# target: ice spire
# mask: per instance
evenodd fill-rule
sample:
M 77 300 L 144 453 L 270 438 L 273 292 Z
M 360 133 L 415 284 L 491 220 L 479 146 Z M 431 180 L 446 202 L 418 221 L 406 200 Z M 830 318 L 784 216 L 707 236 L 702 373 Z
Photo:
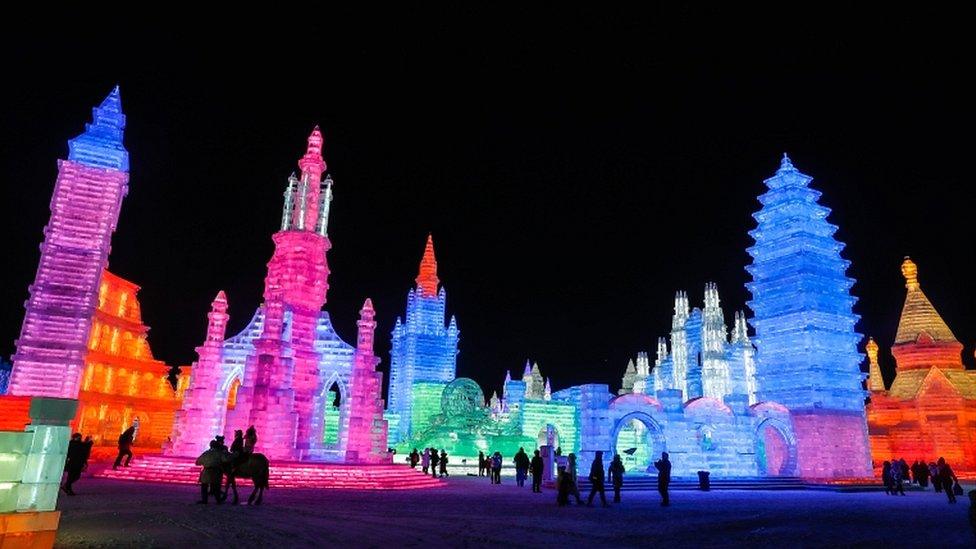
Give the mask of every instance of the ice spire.
M 736 311 L 734 317 L 734 328 L 732 338 L 732 344 L 745 345 L 749 343 L 748 329 L 744 311 Z
M 546 378 L 545 381 L 544 390 L 544 394 L 543 396 L 544 400 L 551 400 L 551 386 L 549 378 Z
M 422 295 L 426 297 L 434 297 L 438 295 L 437 288 L 440 281 L 437 276 L 437 264 L 434 251 L 434 247 L 431 234 L 428 234 L 428 238 L 426 244 L 424 254 L 420 264 L 419 274 L 416 279 L 417 287 Z
M 872 336 L 866 345 L 866 351 L 869 363 L 868 389 L 871 391 L 884 391 L 885 387 L 878 361 L 878 354 L 879 348 Z
M 522 379 L 527 381 L 527 378 L 531 377 L 532 368 L 531 367 L 531 363 L 529 359 L 527 359 L 523 373 L 523 375 Z
M 374 319 L 375 313 L 371 300 L 367 297 L 360 312 L 360 318 L 356 325 L 359 327 L 358 334 L 357 349 L 372 354 L 376 323 Z
M 92 109 L 92 122 L 86 125 L 85 132 L 69 141 L 69 154 L 68 159 L 88 166 L 126 171 L 130 170 L 128 153 L 122 144 L 126 118 L 122 111 L 119 87 L 115 86 L 100 104 Z

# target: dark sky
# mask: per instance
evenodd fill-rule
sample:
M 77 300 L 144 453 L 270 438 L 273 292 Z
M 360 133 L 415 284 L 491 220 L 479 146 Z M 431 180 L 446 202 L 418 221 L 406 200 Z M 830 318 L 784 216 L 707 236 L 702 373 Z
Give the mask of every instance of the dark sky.
M 618 383 L 627 359 L 669 331 L 673 292 L 684 288 L 698 305 L 705 281 L 717 281 L 728 319 L 746 302 L 746 249 L 764 179 L 774 172 L 784 150 L 823 193 L 857 282 L 859 330 L 878 338 L 890 377 L 890 346 L 905 292 L 898 265 L 907 253 L 918 263 L 923 288 L 964 345 L 970 363 L 976 338 L 973 229 L 971 45 L 953 13 L 786 13 L 778 9 L 753 18 L 741 13 L 677 9 L 645 13 L 412 13 L 380 19 L 329 15 L 296 17 L 279 27 L 267 22 L 204 21 L 191 28 L 150 29 L 111 23 L 61 21 L 0 33 L 5 59 L 0 97 L 0 230 L 6 244 L 0 299 L 0 355 L 12 354 L 56 175 L 56 159 L 66 157 L 66 140 L 80 133 L 92 107 L 118 82 L 128 120 L 126 143 L 131 155 L 131 180 L 110 258 L 111 270 L 140 284 L 142 309 L 156 356 L 172 364 L 189 364 L 204 334 L 208 304 L 219 289 L 228 291 L 232 332 L 242 328 L 258 303 L 280 213 L 282 191 L 313 125 L 323 126 L 326 158 L 336 183 L 331 229 L 329 311 L 342 338 L 354 341 L 356 312 L 365 297 L 372 297 L 379 316 L 379 350 L 386 368 L 392 320 L 402 314 L 428 231 L 432 231 L 450 312 L 457 314 L 462 335 L 458 371 L 492 389 L 531 356 L 558 389 L 585 382 Z

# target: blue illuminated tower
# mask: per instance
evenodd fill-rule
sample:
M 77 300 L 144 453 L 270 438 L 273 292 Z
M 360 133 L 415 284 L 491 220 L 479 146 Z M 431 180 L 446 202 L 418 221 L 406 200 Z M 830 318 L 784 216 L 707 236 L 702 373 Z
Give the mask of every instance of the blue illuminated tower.
M 429 234 L 416 282 L 417 286 L 408 293 L 405 323 L 398 317 L 392 335 L 390 378 L 388 397 L 388 412 L 400 415 L 396 433 L 391 433 L 390 440 L 396 442 L 407 440 L 416 430 L 412 420 L 414 404 L 440 407 L 440 394 L 429 390 L 437 384 L 445 385 L 455 379 L 459 331 L 454 316 L 445 326 L 446 310 L 446 294 L 443 288 L 438 289 L 437 266 L 432 239 Z M 429 403 L 414 403 L 415 388 L 418 395 L 423 395 Z M 416 417 L 430 415 L 425 413 Z
M 833 237 L 837 227 L 826 220 L 830 210 L 818 203 L 821 193 L 809 187 L 812 178 L 797 171 L 785 154 L 775 176 L 764 181 L 769 190 L 759 198 L 763 208 L 753 216 L 759 224 L 750 233 L 756 244 L 747 250 L 754 260 L 747 270 L 754 280 L 746 285 L 752 296 L 749 306 L 755 314 L 751 322 L 756 332 L 757 362 L 756 369 L 758 401 L 775 401 L 789 408 L 793 416 L 797 439 L 797 457 L 801 475 L 808 477 L 836 477 L 869 475 L 870 461 L 864 406 L 866 394 L 862 387 L 861 356 L 856 347 L 862 336 L 854 330 L 859 317 L 852 312 L 856 299 L 850 292 L 855 281 L 844 274 L 851 263 L 839 255 L 844 245 Z

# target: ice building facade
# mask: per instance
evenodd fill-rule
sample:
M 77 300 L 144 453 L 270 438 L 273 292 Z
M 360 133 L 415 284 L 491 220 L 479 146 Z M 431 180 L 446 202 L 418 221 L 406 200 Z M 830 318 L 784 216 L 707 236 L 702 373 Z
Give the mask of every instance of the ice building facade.
M 878 361 L 879 345 L 871 338 L 866 347 L 869 364 L 868 388 L 870 395 L 867 412 L 870 439 L 875 468 L 880 470 L 883 461 L 903 458 L 910 462 L 918 459 L 928 463 L 944 456 L 957 474 L 969 476 L 976 474 L 976 371 L 966 370 L 961 360 L 963 347 L 921 288 L 916 264 L 906 256 L 901 268 L 906 284 L 907 291 L 895 339 L 891 348 L 896 361 L 896 375 L 890 386 L 886 388 Z
M 322 152 L 323 138 L 317 126 L 309 136 L 306 154 L 299 160 L 300 176 L 290 176 L 285 191 L 280 230 L 273 237 L 275 248 L 265 281 L 264 301 L 243 331 L 226 339 L 227 298 L 221 291 L 212 303 L 205 342 L 197 348 L 198 360 L 194 364 L 182 408 L 177 412 L 172 443 L 166 450 L 170 455 L 198 455 L 215 435 L 232 436 L 234 430 L 254 425 L 259 435 L 260 450 L 273 460 L 350 461 L 346 448 L 350 435 L 350 403 L 354 394 L 361 402 L 365 397 L 361 390 L 352 388 L 353 379 L 372 384 L 368 375 L 353 375 L 356 349 L 342 340 L 334 330 L 328 313 L 322 309 L 326 302 L 329 270 L 325 254 L 331 248 L 328 227 L 333 180 L 327 174 Z M 357 447 L 352 460 L 373 461 L 381 458 L 362 455 L 363 441 L 371 439 L 371 433 L 356 433 Z M 364 421 L 361 410 L 354 424 L 356 429 L 385 430 L 384 420 Z
M 408 292 L 405 317 L 396 319 L 392 335 L 390 376 L 388 394 L 387 418 L 390 423 L 390 442 L 394 444 L 408 440 L 416 433 L 423 432 L 432 417 L 438 413 L 444 387 L 456 378 L 456 359 L 458 352 L 459 331 L 455 316 L 446 321 L 446 291 L 440 285 L 432 235 L 428 235 L 415 286 Z
M 785 154 L 775 176 L 765 180 L 767 191 L 759 197 L 762 207 L 753 216 L 758 226 L 749 233 L 756 243 L 747 250 L 753 261 L 746 269 L 753 279 L 746 286 L 753 296 L 748 305 L 753 312 L 751 323 L 755 329 L 757 400 L 761 402 L 777 402 L 790 410 L 796 435 L 799 473 L 808 478 L 863 477 L 872 474 L 864 405 L 867 393 L 862 386 L 864 376 L 860 369 L 862 357 L 856 346 L 863 337 L 854 330 L 859 317 L 852 310 L 857 299 L 850 293 L 855 281 L 845 274 L 850 263 L 840 255 L 844 245 L 833 237 L 838 228 L 826 220 L 831 210 L 819 203 L 820 193 L 809 186 L 812 178 L 799 172 Z

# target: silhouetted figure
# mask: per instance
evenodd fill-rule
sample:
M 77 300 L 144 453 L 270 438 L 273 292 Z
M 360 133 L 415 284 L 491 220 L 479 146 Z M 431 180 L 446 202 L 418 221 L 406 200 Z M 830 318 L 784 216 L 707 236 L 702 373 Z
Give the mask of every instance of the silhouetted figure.
M 120 436 L 118 440 L 118 455 L 113 465 L 113 470 L 118 468 L 122 463 L 123 456 L 125 456 L 125 461 L 124 466 L 128 467 L 133 455 L 131 449 L 135 434 L 135 424 L 124 431 Z
M 254 452 L 258 439 L 254 425 L 248 427 L 244 436 L 244 452 L 249 454 Z
M 544 463 L 539 450 L 535 450 L 534 455 L 531 461 L 530 466 L 532 477 L 532 488 L 534 493 L 541 493 L 541 484 L 543 479 Z
M 427 474 L 429 470 L 430 462 L 430 452 L 429 448 L 425 448 L 425 449 L 421 456 L 421 466 L 423 474 Z
M 225 437 L 222 435 L 217 435 L 214 439 L 218 446 L 218 449 L 224 452 L 228 452 L 228 448 L 225 442 Z
M 927 488 L 929 483 L 929 470 L 927 466 L 924 461 L 918 461 L 915 470 L 915 477 L 919 485 L 923 488 Z
M 523 487 L 531 464 L 529 458 L 524 449 L 520 447 L 513 460 L 516 470 L 516 478 L 517 486 Z
M 66 483 L 60 488 L 71 496 L 75 495 L 72 486 L 80 477 L 82 472 L 86 467 L 93 443 L 90 436 L 83 442 L 81 433 L 74 433 L 71 438 L 68 445 L 65 468 L 66 475 Z
M 484 476 L 487 468 L 486 465 L 486 459 L 483 451 L 479 451 L 478 460 L 478 477 Z
M 419 450 L 415 447 L 409 455 L 409 461 L 411 468 L 415 469 L 420 460 Z
M 671 463 L 669 460 L 669 454 L 666 452 L 662 452 L 662 458 L 654 463 L 658 471 L 657 483 L 658 485 L 658 490 L 662 498 L 661 506 L 669 506 L 669 495 L 668 490 L 671 478 Z
M 502 455 L 497 450 L 493 455 L 491 459 L 491 468 L 492 476 L 491 476 L 493 484 L 501 484 Z
M 971 490 L 967 493 L 970 501 L 969 516 L 969 521 L 975 537 L 976 535 L 976 490 Z
M 431 448 L 431 470 L 432 476 L 436 478 L 438 474 L 438 467 L 440 460 L 440 456 L 435 448 Z
M 559 507 L 568 505 L 569 501 L 570 489 L 569 485 L 572 481 L 565 466 L 558 466 L 557 471 L 556 487 L 557 493 L 557 504 Z
M 620 497 L 620 493 L 623 483 L 623 479 L 625 468 L 618 453 L 614 457 L 608 470 L 608 475 L 612 484 L 614 492 L 614 503 L 618 503 L 621 501 Z
M 445 450 L 441 449 L 439 464 L 440 468 L 440 477 L 450 476 L 448 474 L 447 466 L 449 461 L 448 459 L 448 455 Z
M 234 430 L 234 438 L 230 447 L 230 452 L 236 456 L 234 457 L 238 457 L 244 452 L 244 447 L 243 430 Z
M 562 454 L 562 452 L 561 447 L 557 446 L 554 452 L 554 456 L 561 456 Z
M 949 503 L 956 503 L 956 496 L 954 488 L 954 485 L 958 480 L 954 472 L 944 458 L 940 457 L 938 461 L 938 465 L 939 475 L 943 488 L 947 495 Z
M 572 492 L 569 493 L 575 497 L 577 504 L 583 504 L 579 490 L 577 466 L 577 459 L 575 453 L 570 453 L 567 458 L 567 465 L 566 469 L 571 481 L 570 488 Z
M 941 478 L 939 475 L 939 469 L 937 463 L 933 462 L 929 462 L 929 471 L 932 482 L 935 492 L 940 493 L 942 490 L 942 485 Z
M 885 489 L 885 493 L 891 496 L 893 492 L 892 487 L 892 464 L 888 461 L 884 461 L 882 471 L 882 481 Z
M 900 461 L 896 460 L 891 463 L 891 495 L 906 495 L 903 486 L 903 473 Z
M 589 473 L 589 480 L 591 484 L 591 489 L 587 501 L 587 506 L 592 506 L 592 502 L 597 492 L 600 496 L 601 502 L 604 507 L 608 506 L 605 495 L 604 486 L 605 477 L 602 458 L 603 452 L 597 451 Z
M 223 503 L 223 498 L 221 494 L 222 468 L 225 458 L 225 453 L 220 447 L 220 443 L 216 440 L 210 441 L 210 448 L 199 456 L 196 461 L 196 465 L 203 467 L 199 477 L 199 482 L 201 486 L 201 500 L 196 503 L 207 504 L 209 495 L 213 495 L 217 504 Z

